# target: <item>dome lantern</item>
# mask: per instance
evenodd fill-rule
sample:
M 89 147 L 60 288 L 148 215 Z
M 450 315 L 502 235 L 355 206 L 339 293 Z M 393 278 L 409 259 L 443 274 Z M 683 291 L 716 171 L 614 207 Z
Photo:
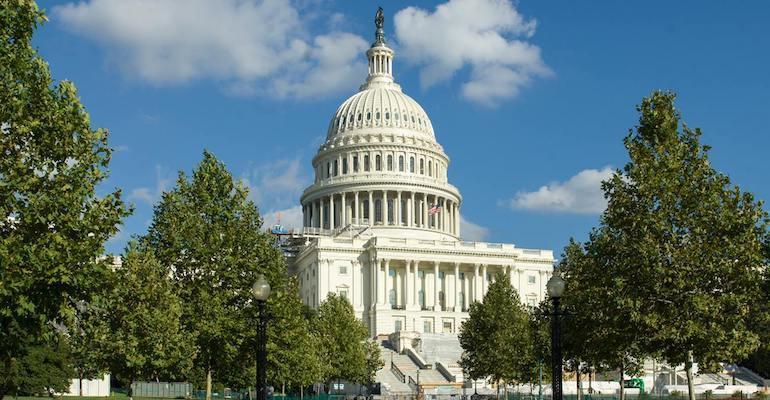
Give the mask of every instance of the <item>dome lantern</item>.
M 375 24 L 376 28 L 375 35 L 375 41 L 367 52 L 367 56 L 369 64 L 367 82 L 361 87 L 364 89 L 384 84 L 386 85 L 394 83 L 392 69 L 394 52 L 386 43 L 383 26 L 384 26 L 384 16 L 382 8 L 379 7 L 375 17 Z

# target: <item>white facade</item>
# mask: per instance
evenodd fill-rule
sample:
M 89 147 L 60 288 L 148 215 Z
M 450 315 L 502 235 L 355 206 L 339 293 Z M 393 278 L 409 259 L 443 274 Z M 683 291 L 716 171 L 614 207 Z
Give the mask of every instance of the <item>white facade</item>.
M 459 190 L 448 182 L 449 158 L 436 140 L 431 122 L 422 107 L 403 92 L 393 79 L 393 50 L 388 48 L 380 29 L 376 41 L 368 51 L 369 75 L 359 91 L 343 103 L 332 118 L 326 138 L 312 162 L 316 180 L 302 195 L 304 245 L 290 267 L 300 280 L 301 296 L 307 305 L 317 307 L 331 291 L 351 300 L 356 313 L 369 327 L 372 336 L 382 336 L 401 330 L 420 332 L 456 333 L 472 301 L 481 301 L 490 283 L 499 276 L 509 279 L 525 304 L 534 305 L 544 299 L 545 287 L 554 263 L 552 251 L 520 249 L 511 244 L 468 242 L 460 240 L 460 207 L 462 200 Z

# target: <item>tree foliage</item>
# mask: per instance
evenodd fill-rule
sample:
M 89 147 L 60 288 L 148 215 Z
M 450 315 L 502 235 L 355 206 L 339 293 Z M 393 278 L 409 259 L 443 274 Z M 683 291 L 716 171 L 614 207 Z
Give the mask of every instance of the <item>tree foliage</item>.
M 171 278 L 182 301 L 182 318 L 185 330 L 195 337 L 196 356 L 195 367 L 207 377 L 207 393 L 210 393 L 210 380 L 215 375 L 225 384 L 230 383 L 228 373 L 236 362 L 243 362 L 253 356 L 253 348 L 247 345 L 254 334 L 251 286 L 256 280 L 257 274 L 264 274 L 276 291 L 285 285 L 285 266 L 283 256 L 272 244 L 271 238 L 261 230 L 262 221 L 254 203 L 248 199 L 248 192 L 210 152 L 205 151 L 202 159 L 190 178 L 180 171 L 175 188 L 163 194 L 162 199 L 156 207 L 153 221 L 143 242 L 154 254 L 159 263 L 171 273 Z
M 589 314 L 599 330 L 596 335 L 608 349 L 626 348 L 661 357 L 672 364 L 686 364 L 689 379 L 693 360 L 697 361 L 701 370 L 713 369 L 719 362 L 734 362 L 744 358 L 758 345 L 758 336 L 749 328 L 751 306 L 759 294 L 760 272 L 766 260 L 761 251 L 767 227 L 767 215 L 750 193 L 743 192 L 724 175 L 713 168 L 708 158 L 709 147 L 700 144 L 701 131 L 680 124 L 680 115 L 674 106 L 675 94 L 656 91 L 638 106 L 640 117 L 638 126 L 624 140 L 631 160 L 602 185 L 609 205 L 601 218 L 601 225 L 592 233 L 581 254 L 573 243 L 567 251 L 575 257 L 564 267 L 571 285 L 587 284 L 573 292 L 570 285 L 567 292 L 577 311 Z
M 382 367 L 379 350 L 376 344 L 368 340 L 368 331 L 365 325 L 355 317 L 353 308 L 348 300 L 330 292 L 325 301 L 319 306 L 317 316 L 313 322 L 313 328 L 317 335 L 322 353 L 322 360 L 326 367 L 323 374 L 324 381 L 343 380 L 365 384 L 372 383 L 377 370 Z
M 71 379 L 75 373 L 69 344 L 64 336 L 58 334 L 54 340 L 33 345 L 24 349 L 23 356 L 13 361 L 12 367 L 8 369 L 5 375 L 0 378 L 0 384 L 4 393 L 11 393 L 15 395 L 44 396 L 65 392 L 69 389 Z
M 74 85 L 68 81 L 54 82 L 47 64 L 38 54 L 31 42 L 34 31 L 46 19 L 33 0 L 0 2 L 0 375 L 5 374 L 39 338 L 54 340 L 51 322 L 63 324 L 73 322 L 76 304 L 91 304 L 98 300 L 98 292 L 92 286 L 105 273 L 107 260 L 100 259 L 105 241 L 116 233 L 121 219 L 129 213 L 120 198 L 119 190 L 99 197 L 94 189 L 106 179 L 111 152 L 107 145 L 107 130 L 92 129 L 89 117 L 79 99 Z
M 185 376 L 190 369 L 195 356 L 194 334 L 182 331 L 182 305 L 169 278 L 169 271 L 159 264 L 152 253 L 132 242 L 126 249 L 121 268 L 116 269 L 113 288 L 109 304 L 103 316 L 109 329 L 108 340 L 100 346 L 108 360 L 109 370 L 116 378 L 128 385 L 137 380 L 161 380 L 178 379 Z
M 529 315 L 520 301 L 517 293 L 503 274 L 499 274 L 489 288 L 482 303 L 472 303 L 469 312 L 469 318 L 462 325 L 459 337 L 463 352 L 459 363 L 466 375 L 472 379 L 488 378 L 493 382 L 522 382 L 530 379 L 534 355 L 533 344 Z

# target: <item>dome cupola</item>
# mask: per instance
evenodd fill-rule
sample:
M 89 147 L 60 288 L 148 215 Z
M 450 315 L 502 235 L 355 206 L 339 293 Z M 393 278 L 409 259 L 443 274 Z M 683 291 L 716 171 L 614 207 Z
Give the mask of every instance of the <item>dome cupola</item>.
M 394 79 L 393 70 L 394 51 L 387 45 L 384 30 L 384 15 L 380 7 L 375 18 L 375 40 L 366 53 L 368 61 L 368 76 L 357 92 L 339 106 L 330 122 L 325 143 L 321 145 L 313 161 L 315 181 L 302 195 L 304 227 L 332 234 L 354 226 L 365 226 L 374 231 L 386 230 L 394 234 L 428 238 L 455 239 L 459 236 L 459 205 L 461 198 L 459 191 L 447 182 L 447 168 L 450 160 L 436 140 L 431 122 L 425 110 L 414 100 L 405 94 Z

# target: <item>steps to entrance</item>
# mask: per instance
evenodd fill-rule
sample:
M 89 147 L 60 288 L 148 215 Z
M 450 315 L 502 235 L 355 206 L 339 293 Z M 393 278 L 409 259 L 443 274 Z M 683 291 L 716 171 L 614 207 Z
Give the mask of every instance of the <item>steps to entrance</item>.
M 421 385 L 441 385 L 450 384 L 450 381 L 436 369 L 434 364 L 431 368 L 420 369 L 418 365 L 407 355 L 398 353 L 391 349 L 386 341 L 379 345 L 380 351 L 380 358 L 383 362 L 383 368 L 377 371 L 376 375 L 376 379 L 388 394 L 409 394 L 413 393 L 413 389 L 409 384 L 410 381 L 415 382 L 419 381 Z M 399 372 L 404 376 L 406 382 L 402 381 Z

